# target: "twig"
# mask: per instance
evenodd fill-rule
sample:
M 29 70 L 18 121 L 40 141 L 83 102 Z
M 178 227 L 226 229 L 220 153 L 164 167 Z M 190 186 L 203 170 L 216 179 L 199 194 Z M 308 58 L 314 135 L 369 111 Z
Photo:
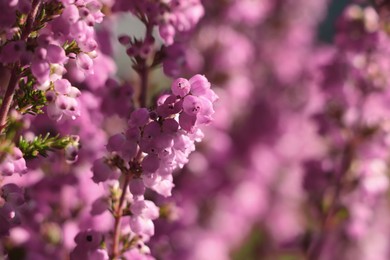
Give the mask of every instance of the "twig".
M 126 174 L 122 189 L 122 193 L 120 198 L 119 203 L 114 213 L 115 222 L 114 225 L 114 239 L 112 247 L 112 259 L 117 259 L 120 255 L 119 249 L 120 235 L 120 228 L 121 220 L 123 213 L 123 208 L 127 191 L 128 186 L 131 179 L 131 175 L 130 174 Z

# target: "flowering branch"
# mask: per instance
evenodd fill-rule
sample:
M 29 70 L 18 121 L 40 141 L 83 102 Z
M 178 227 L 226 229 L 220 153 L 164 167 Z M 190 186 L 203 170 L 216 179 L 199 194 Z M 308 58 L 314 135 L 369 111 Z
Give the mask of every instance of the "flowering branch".
M 16 87 L 20 78 L 20 65 L 17 61 L 13 66 L 11 73 L 11 77 L 9 81 L 7 89 L 1 104 L 0 111 L 0 134 L 5 127 L 8 113 L 10 109 L 13 99 Z M 22 31 L 21 40 L 26 41 L 28 37 L 32 31 L 36 16 L 37 16 L 41 3 L 41 1 L 37 0 L 33 0 L 31 12 L 29 14 L 26 21 L 26 24 Z
M 120 227 L 121 219 L 123 215 L 123 208 L 127 191 L 130 181 L 132 177 L 131 172 L 126 170 L 122 170 L 122 172 L 125 176 L 121 193 L 120 199 L 114 214 L 114 228 L 112 250 L 112 259 L 117 259 L 120 255 L 119 245 L 121 236 Z M 147 60 L 150 53 L 148 52 L 142 57 L 138 57 L 137 62 L 134 67 L 140 77 L 140 85 L 139 105 L 142 109 L 147 106 L 147 93 L 148 87 L 149 67 L 147 63 Z M 143 20 L 146 27 L 145 40 L 144 44 L 148 44 L 145 42 L 152 37 L 152 31 L 153 25 L 148 23 L 147 20 Z M 135 161 L 140 161 L 142 156 L 141 150 L 139 151 Z
M 341 194 L 344 184 L 343 180 L 349 169 L 353 160 L 353 153 L 356 149 L 353 144 L 353 141 L 347 142 L 342 152 L 341 157 L 340 166 L 338 171 L 336 177 L 334 185 L 334 191 L 331 195 L 329 207 L 324 216 L 321 224 L 320 233 L 320 237 L 314 241 L 308 252 L 308 259 L 313 260 L 320 259 L 324 247 L 328 239 L 329 234 L 329 230 L 328 230 L 332 220 L 337 212 Z M 350 139 L 353 140 L 353 138 Z

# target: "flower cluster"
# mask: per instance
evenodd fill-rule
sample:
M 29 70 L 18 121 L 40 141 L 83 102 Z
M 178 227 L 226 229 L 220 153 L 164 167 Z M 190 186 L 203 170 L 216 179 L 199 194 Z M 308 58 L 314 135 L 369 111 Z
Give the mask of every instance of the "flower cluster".
M 54 82 L 53 90 L 46 91 L 46 98 L 49 103 L 47 109 L 48 116 L 54 120 L 60 120 L 63 115 L 69 116 L 70 118 L 74 119 L 80 115 L 80 112 L 78 108 L 78 104 L 76 98 L 80 96 L 80 92 L 77 88 L 72 86 L 68 80 L 64 79 L 59 79 Z
M 107 149 L 110 154 L 107 158 L 98 159 L 94 163 L 92 169 L 94 174 L 92 179 L 98 183 L 118 178 L 120 173 L 130 176 L 129 187 L 130 195 L 124 199 L 128 201 L 130 216 L 129 223 L 130 229 L 128 236 L 141 238 L 142 242 L 147 242 L 154 233 L 154 226 L 152 220 L 156 219 L 159 215 L 158 209 L 154 203 L 143 198 L 147 187 L 165 197 L 171 196 L 171 191 L 174 185 L 172 174 L 175 169 L 183 167 L 188 161 L 189 154 L 195 150 L 195 141 L 199 142 L 203 136 L 200 126 L 209 124 L 213 120 L 212 115 L 214 114 L 213 105 L 217 98 L 207 79 L 201 75 L 195 75 L 189 80 L 182 78 L 177 79 L 171 84 L 172 95 L 163 95 L 158 99 L 156 109 L 151 111 L 145 108 L 140 108 L 133 111 L 128 122 L 128 127 L 125 133 L 121 133 L 111 136 L 108 141 Z M 126 193 L 127 186 L 121 191 Z
M 199 0 L 181 0 L 155 1 L 149 0 L 140 2 L 136 1 L 131 1 L 121 0 L 115 2 L 114 10 L 119 11 L 130 11 L 141 18 L 141 20 L 148 20 L 149 24 L 158 26 L 159 33 L 165 44 L 170 45 L 174 43 L 175 35 L 190 31 L 198 22 L 204 14 L 203 6 Z
M 379 16 L 372 7 L 362 7 L 355 5 L 350 5 L 345 11 L 338 23 L 338 31 L 335 37 L 336 48 L 323 58 L 322 64 L 325 77 L 320 83 L 327 104 L 317 118 L 321 131 L 326 134 L 328 141 L 331 145 L 332 152 L 327 157 L 336 162 L 335 157 L 342 157 L 341 162 L 328 165 L 327 171 L 339 171 L 341 181 L 335 183 L 341 191 L 354 187 L 338 197 L 340 204 L 345 206 L 349 211 L 349 217 L 345 224 L 345 232 L 351 240 L 360 241 L 369 235 L 369 231 L 376 216 L 379 206 L 389 187 L 389 181 L 387 175 L 388 168 L 387 162 L 390 157 L 388 140 L 389 134 L 388 122 L 389 118 L 388 99 L 389 90 L 387 72 L 390 64 L 387 58 L 390 53 L 390 38 L 384 31 L 380 30 Z M 321 186 L 322 191 L 327 191 L 327 186 Z M 322 184 L 333 185 L 326 182 Z M 338 134 L 344 131 L 346 134 Z
M 13 65 L 13 74 L 21 73 L 15 77 L 17 82 L 27 76 L 27 81 L 33 81 L 35 89 L 43 91 L 48 102 L 48 116 L 55 120 L 60 120 L 63 115 L 73 119 L 79 115 L 78 105 L 76 99 L 80 94 L 79 90 L 71 85 L 63 76 L 66 72 L 65 66 L 74 58 L 79 70 L 85 74 L 91 74 L 93 61 L 97 44 L 94 38 L 94 24 L 102 22 L 103 16 L 100 10 L 102 6 L 98 1 L 77 1 L 77 3 L 70 1 L 49 1 L 45 3 L 38 1 L 33 1 L 29 9 L 23 8 L 28 15 L 24 27 L 18 28 L 10 32 L 4 45 L 0 47 L 0 61 L 4 67 Z M 33 78 L 28 78 L 30 72 Z M 47 13 L 47 16 L 42 15 Z

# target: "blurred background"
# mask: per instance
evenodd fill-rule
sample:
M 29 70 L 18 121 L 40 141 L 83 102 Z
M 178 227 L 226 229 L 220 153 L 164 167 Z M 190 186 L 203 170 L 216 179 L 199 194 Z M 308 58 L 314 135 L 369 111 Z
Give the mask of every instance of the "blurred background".
M 189 76 L 200 72 L 208 77 L 219 97 L 213 126 L 205 130 L 205 139 L 191 156 L 189 164 L 176 176 L 174 194 L 170 200 L 158 199 L 163 213 L 156 226 L 157 235 L 152 242 L 152 250 L 158 259 L 254 259 L 388 259 L 388 226 L 387 177 L 388 173 L 387 132 L 388 109 L 382 98 L 387 95 L 388 82 L 377 78 L 387 77 L 387 36 L 381 31 L 379 15 L 370 4 L 356 5 L 350 1 L 269 1 L 204 1 L 205 16 L 195 30 L 184 40 L 169 47 L 166 52 L 178 61 L 174 64 L 164 64 L 163 71 L 170 76 Z

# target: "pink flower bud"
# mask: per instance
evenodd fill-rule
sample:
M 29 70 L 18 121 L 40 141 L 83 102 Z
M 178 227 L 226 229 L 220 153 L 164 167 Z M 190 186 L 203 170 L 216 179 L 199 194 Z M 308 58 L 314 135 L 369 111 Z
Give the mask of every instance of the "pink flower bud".
M 129 125 L 133 126 L 137 126 L 139 127 L 143 126 L 147 124 L 149 120 L 149 113 L 148 109 L 144 108 L 140 108 L 132 112 L 131 117 L 130 115 Z
M 142 196 L 145 192 L 145 187 L 143 182 L 142 179 L 135 179 L 131 180 L 129 187 L 131 193 L 136 196 Z
M 160 159 L 155 155 L 147 155 L 143 160 L 141 164 L 144 171 L 149 173 L 153 173 L 156 172 L 160 165 Z
M 69 24 L 73 24 L 77 22 L 78 21 L 80 17 L 78 8 L 74 5 L 67 5 L 64 9 L 61 16 L 62 16 L 62 18 L 66 20 Z
M 159 33 L 161 37 L 164 41 L 166 45 L 170 45 L 173 44 L 174 40 L 175 32 L 175 28 L 170 24 L 166 24 L 159 26 Z
M 191 85 L 191 93 L 196 96 L 198 96 L 205 95 L 208 89 L 210 89 L 210 83 L 205 76 L 198 74 L 194 76 L 189 80 L 189 81 Z
M 105 163 L 104 158 L 102 158 L 94 161 L 92 168 L 93 175 L 92 180 L 96 183 L 103 182 L 107 180 L 110 176 L 112 171 L 109 166 Z
M 84 70 L 88 71 L 88 70 L 92 69 L 93 62 L 91 58 L 86 54 L 82 52 L 77 55 L 76 62 L 78 66 L 79 67 Z
M 190 91 L 191 86 L 188 80 L 183 78 L 178 78 L 172 83 L 171 88 L 174 95 L 182 97 L 186 96 Z
M 64 63 L 67 59 L 65 52 L 63 48 L 57 45 L 49 44 L 47 47 L 47 60 L 51 63 Z
M 118 134 L 111 136 L 108 141 L 107 148 L 107 149 L 109 152 L 120 151 L 122 148 L 126 140 L 125 136 L 122 134 Z
M 55 91 L 63 95 L 69 94 L 71 86 L 70 82 L 66 79 L 59 79 L 54 82 L 54 87 Z
M 49 80 L 50 70 L 50 66 L 48 62 L 41 60 L 34 60 L 31 65 L 31 69 L 32 73 L 39 83 L 43 84 L 45 82 Z
M 181 113 L 179 117 L 179 123 L 182 129 L 183 129 L 191 133 L 194 131 L 194 127 L 196 122 L 196 115 L 190 115 L 186 113 Z
M 202 108 L 202 104 L 201 100 L 197 97 L 190 95 L 189 95 L 185 97 L 183 101 L 183 111 L 189 115 L 196 115 L 201 112 Z

